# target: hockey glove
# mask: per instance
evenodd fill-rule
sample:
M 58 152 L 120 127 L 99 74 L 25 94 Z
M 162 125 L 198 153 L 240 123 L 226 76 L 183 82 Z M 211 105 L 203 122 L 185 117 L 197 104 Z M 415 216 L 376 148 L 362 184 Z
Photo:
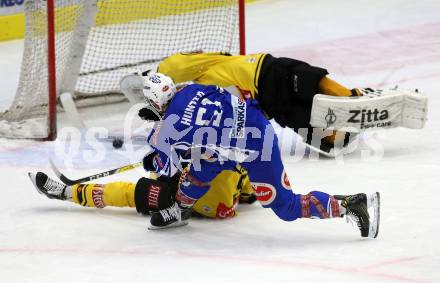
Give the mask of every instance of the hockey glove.
M 158 153 L 153 151 L 153 152 L 146 155 L 143 159 L 143 166 L 146 171 L 156 171 L 157 168 L 155 167 L 154 163 L 154 159 L 158 154 Z
M 144 76 L 148 76 L 148 74 L 153 70 L 149 69 L 147 70 L 142 72 L 141 75 Z
M 160 117 L 153 111 L 148 107 L 144 107 L 139 110 L 138 115 L 142 120 L 159 121 L 160 119 Z

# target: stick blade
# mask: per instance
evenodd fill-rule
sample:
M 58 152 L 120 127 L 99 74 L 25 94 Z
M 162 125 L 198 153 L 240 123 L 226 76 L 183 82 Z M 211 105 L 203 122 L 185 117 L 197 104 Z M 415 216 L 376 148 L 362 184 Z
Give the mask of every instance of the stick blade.
M 51 167 L 51 168 L 57 177 L 65 184 L 71 186 L 71 185 L 75 185 L 77 182 L 73 180 L 69 179 L 63 174 L 62 174 L 56 166 L 51 158 L 49 158 L 49 163 Z

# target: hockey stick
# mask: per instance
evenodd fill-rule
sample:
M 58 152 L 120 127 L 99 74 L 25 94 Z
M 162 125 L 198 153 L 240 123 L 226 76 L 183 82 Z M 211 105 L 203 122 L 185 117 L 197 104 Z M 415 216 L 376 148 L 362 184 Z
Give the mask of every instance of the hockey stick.
M 79 73 L 79 77 L 97 74 L 105 72 L 114 71 L 122 69 L 138 67 L 142 65 L 153 64 L 160 62 L 167 58 L 168 57 L 162 57 L 160 58 L 154 59 L 150 59 L 134 63 L 132 63 L 124 64 L 112 67 L 100 69 L 101 70 L 96 70 L 87 72 Z
M 67 177 L 62 173 L 59 170 L 55 165 L 52 159 L 49 159 L 49 162 L 52 169 L 59 179 L 64 183 L 69 186 L 81 183 L 95 180 L 101 178 L 120 173 L 134 169 L 138 167 L 142 166 L 143 162 L 139 162 L 127 165 L 110 170 L 85 177 L 74 180 L 71 179 Z
M 84 133 L 88 129 L 84 122 L 80 116 L 78 111 L 76 107 L 71 93 L 63 93 L 60 97 L 60 101 L 65 111 L 66 115 L 71 123 L 75 127 Z M 123 135 L 113 135 L 111 134 L 106 137 L 102 138 L 97 136 L 97 140 L 101 142 L 108 142 L 113 143 L 117 140 L 123 141 L 121 143 L 126 143 L 131 142 L 135 144 L 144 145 L 146 138 L 143 136 L 132 136 L 127 139 L 125 139 Z M 153 112 L 157 115 L 159 114 L 153 108 Z M 152 107 L 147 105 L 147 107 L 152 108 Z
M 71 122 L 73 126 L 81 130 L 87 129 L 86 128 L 85 124 L 80 116 L 78 111 L 73 100 L 72 94 L 68 92 L 64 93 L 62 93 L 59 98 L 62 106 L 64 109 L 69 121 Z

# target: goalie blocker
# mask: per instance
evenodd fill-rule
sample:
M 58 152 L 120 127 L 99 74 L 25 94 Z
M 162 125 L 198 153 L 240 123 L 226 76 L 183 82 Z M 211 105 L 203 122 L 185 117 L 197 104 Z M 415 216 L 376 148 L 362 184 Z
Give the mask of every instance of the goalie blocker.
M 386 90 L 381 90 L 363 89 L 364 96 L 356 97 L 338 97 L 319 94 L 315 95 L 313 102 L 310 124 L 315 127 L 334 130 L 342 130 L 352 132 L 361 132 L 369 129 L 403 127 L 414 129 L 419 129 L 423 128 L 427 119 L 427 97 L 417 91 L 401 90 L 396 89 Z

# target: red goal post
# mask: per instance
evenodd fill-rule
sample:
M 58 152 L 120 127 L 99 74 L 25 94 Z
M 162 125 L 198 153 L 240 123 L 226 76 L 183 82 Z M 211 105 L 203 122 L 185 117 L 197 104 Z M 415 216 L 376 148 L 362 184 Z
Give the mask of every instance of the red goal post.
M 7 112 L 0 113 L 0 137 L 19 138 L 46 139 L 52 140 L 56 138 L 56 114 L 58 97 L 62 93 L 73 93 L 77 107 L 117 102 L 124 100 L 118 85 L 120 78 L 127 74 L 152 68 L 162 59 L 176 52 L 188 52 L 196 50 L 228 52 L 234 54 L 245 54 L 245 0 L 193 0 L 189 1 L 173 0 L 27 0 L 25 4 L 26 26 L 25 42 L 19 84 L 13 103 Z

